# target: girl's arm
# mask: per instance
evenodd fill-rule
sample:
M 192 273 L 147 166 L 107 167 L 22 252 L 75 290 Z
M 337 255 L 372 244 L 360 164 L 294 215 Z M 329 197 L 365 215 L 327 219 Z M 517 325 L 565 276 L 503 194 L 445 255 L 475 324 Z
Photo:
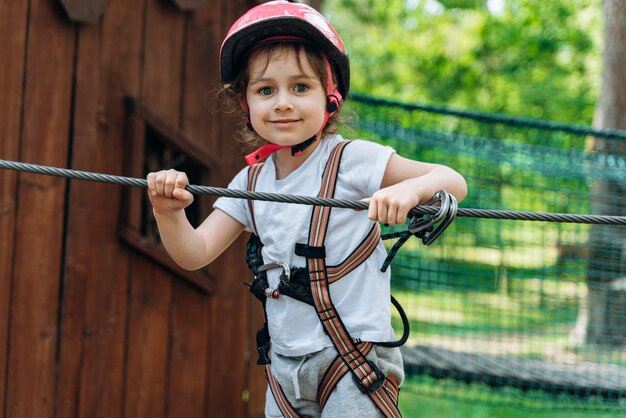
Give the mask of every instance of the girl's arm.
M 198 228 L 194 228 L 187 219 L 184 209 L 193 202 L 193 195 L 184 188 L 189 184 L 187 177 L 184 173 L 173 170 L 147 174 L 148 192 L 161 239 L 165 248 L 174 261 L 182 268 L 188 270 L 195 270 L 203 267 L 210 263 L 222 253 L 244 231 L 244 226 L 221 210 L 214 210 Z
M 394 153 L 390 158 L 387 164 L 380 190 L 371 197 L 368 212 L 369 218 L 387 224 L 403 224 L 409 211 L 415 206 L 428 202 L 434 194 L 442 189 L 454 195 L 458 202 L 462 201 L 467 193 L 467 185 L 464 178 L 456 171 L 446 166 L 415 161 L 400 156 Z

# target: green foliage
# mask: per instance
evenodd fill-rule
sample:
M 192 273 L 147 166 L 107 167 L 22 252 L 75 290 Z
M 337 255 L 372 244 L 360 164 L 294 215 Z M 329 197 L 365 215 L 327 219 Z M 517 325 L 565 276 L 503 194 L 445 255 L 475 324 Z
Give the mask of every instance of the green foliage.
M 623 416 L 623 405 L 608 405 L 602 400 L 588 400 L 584 405 L 578 399 L 566 396 L 555 397 L 537 391 L 530 396 L 526 393 L 514 389 L 506 390 L 502 389 L 494 390 L 484 385 L 449 382 L 419 376 L 409 378 L 403 385 L 399 400 L 399 405 L 403 416 L 410 417 L 482 418 L 616 418 Z M 510 402 L 502 401 L 507 398 Z
M 601 0 L 391 0 L 383 2 L 376 0 L 324 0 L 324 11 L 345 41 L 351 57 L 353 91 L 405 102 L 421 102 L 448 105 L 463 108 L 587 124 L 591 123 L 599 86 L 601 18 Z

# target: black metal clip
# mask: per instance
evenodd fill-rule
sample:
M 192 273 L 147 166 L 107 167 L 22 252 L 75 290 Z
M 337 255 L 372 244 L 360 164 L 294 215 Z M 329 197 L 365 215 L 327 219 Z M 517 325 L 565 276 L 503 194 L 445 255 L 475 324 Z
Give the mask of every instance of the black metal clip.
M 256 332 L 256 338 L 257 350 L 258 356 L 257 365 L 266 365 L 271 363 L 269 352 L 270 350 L 270 340 L 269 333 L 267 328 L 267 324 L 266 324 Z
M 413 235 L 421 239 L 424 245 L 430 245 L 436 240 L 455 219 L 458 207 L 457 201 L 454 196 L 444 190 L 441 190 L 435 194 L 431 200 L 425 204 L 434 207 L 439 207 L 439 211 L 433 215 L 417 217 L 413 216 L 409 222 L 408 231 Z
M 458 207 L 455 197 L 444 190 L 440 190 L 425 204 L 427 205 L 440 208 L 434 216 L 429 214 L 414 216 L 410 219 L 408 229 L 399 233 L 395 233 L 383 235 L 382 239 L 387 239 L 397 237 L 399 238 L 389 252 L 387 257 L 381 267 L 381 272 L 385 272 L 391 263 L 401 246 L 412 236 L 419 237 L 424 245 L 430 245 L 436 240 L 455 219 Z

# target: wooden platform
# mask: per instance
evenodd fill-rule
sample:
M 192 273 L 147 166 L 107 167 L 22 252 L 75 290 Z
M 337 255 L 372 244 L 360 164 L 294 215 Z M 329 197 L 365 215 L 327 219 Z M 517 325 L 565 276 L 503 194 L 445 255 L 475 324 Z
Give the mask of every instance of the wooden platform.
M 626 398 L 626 367 L 612 365 L 589 363 L 572 364 L 552 363 L 539 360 L 483 354 L 464 353 L 440 348 L 424 346 L 401 347 L 407 374 L 422 374 L 437 378 L 446 378 L 464 381 L 468 383 L 482 383 L 495 387 L 513 387 L 523 390 L 539 390 L 556 394 L 566 393 L 580 397 L 597 396 L 609 399 L 617 399 Z

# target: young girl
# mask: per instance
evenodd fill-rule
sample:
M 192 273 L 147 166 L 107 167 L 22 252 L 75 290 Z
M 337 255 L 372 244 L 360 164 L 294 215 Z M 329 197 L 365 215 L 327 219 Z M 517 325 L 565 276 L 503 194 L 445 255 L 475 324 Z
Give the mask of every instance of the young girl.
M 333 209 L 280 203 L 221 198 L 215 202 L 215 209 L 197 229 L 191 226 L 183 211 L 193 200 L 185 173 L 170 170 L 147 174 L 149 196 L 164 246 L 177 264 L 188 270 L 198 269 L 212 262 L 245 230 L 259 236 L 263 265 L 254 272 L 268 281 L 257 296 L 264 301 L 267 323 L 261 335 L 261 354 L 269 356 L 266 416 L 357 417 L 398 416 L 397 391 L 404 377 L 399 349 L 384 345 L 393 339 L 390 300 L 390 271 L 379 271 L 387 253 L 380 239 L 379 223 L 403 224 L 411 208 L 426 202 L 443 188 L 461 201 L 467 193 L 464 178 L 446 166 L 415 161 L 401 157 L 391 148 L 360 140 L 348 141 L 331 133 L 342 101 L 349 89 L 349 63 L 342 41 L 330 25 L 317 11 L 303 4 L 274 1 L 252 8 L 234 24 L 223 43 L 220 60 L 221 80 L 227 94 L 235 100 L 245 119 L 242 135 L 259 148 L 245 158 L 249 164 L 231 181 L 229 188 L 286 194 L 369 200 L 369 210 Z M 295 283 L 297 277 L 305 277 L 307 298 L 290 297 L 283 286 Z M 264 351 L 268 338 L 272 345 L 269 354 Z

